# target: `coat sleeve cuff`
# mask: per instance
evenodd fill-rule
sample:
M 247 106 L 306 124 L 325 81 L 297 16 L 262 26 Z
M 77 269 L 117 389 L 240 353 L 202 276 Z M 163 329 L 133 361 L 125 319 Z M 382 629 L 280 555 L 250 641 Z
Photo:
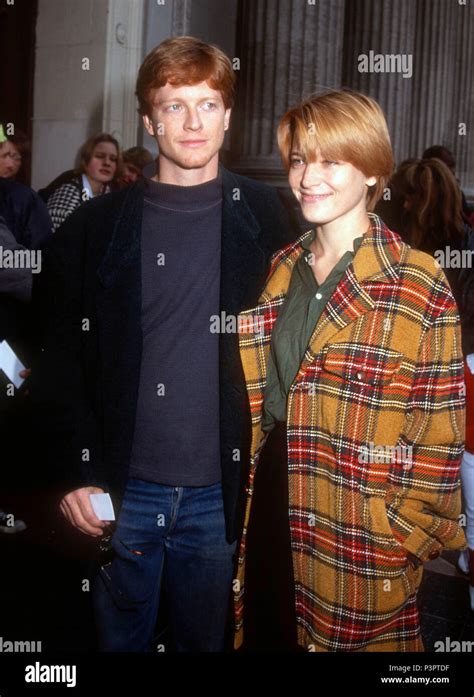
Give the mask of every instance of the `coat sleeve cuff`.
M 441 544 L 437 539 L 430 536 L 419 527 L 415 526 L 411 533 L 405 538 L 401 544 L 409 553 L 423 562 L 437 558 L 444 547 L 455 549 L 461 549 L 463 546 L 463 540 L 462 536 L 458 536 L 447 544 Z

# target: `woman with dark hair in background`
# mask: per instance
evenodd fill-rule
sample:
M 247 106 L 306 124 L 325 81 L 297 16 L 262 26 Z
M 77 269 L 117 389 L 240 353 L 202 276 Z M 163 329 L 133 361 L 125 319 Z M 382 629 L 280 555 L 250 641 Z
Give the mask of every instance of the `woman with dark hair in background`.
M 433 159 L 435 158 L 442 161 L 450 170 L 459 186 L 459 182 L 456 176 L 456 162 L 453 154 L 447 147 L 440 145 L 432 145 L 423 152 L 421 159 Z M 462 212 L 465 222 L 472 224 L 471 218 L 472 214 L 463 191 L 460 188 Z
M 461 553 L 458 564 L 462 572 L 470 576 L 470 606 L 474 611 L 474 437 L 472 420 L 474 412 L 474 276 L 472 267 L 474 254 L 474 233 L 463 217 L 461 191 L 450 167 L 438 158 L 414 161 L 407 166 L 400 167 L 394 178 L 394 186 L 404 201 L 405 217 L 405 234 L 409 243 L 414 247 L 433 255 L 445 272 L 458 306 L 461 319 L 463 352 L 465 357 L 466 401 L 466 442 L 461 471 L 468 549 Z
M 67 217 L 84 202 L 96 196 L 109 192 L 114 184 L 121 170 L 121 151 L 118 141 L 108 133 L 102 133 L 90 138 L 82 147 L 80 153 L 80 163 L 76 175 L 70 180 L 60 185 L 47 199 L 47 205 L 53 224 L 53 231 L 57 230 Z

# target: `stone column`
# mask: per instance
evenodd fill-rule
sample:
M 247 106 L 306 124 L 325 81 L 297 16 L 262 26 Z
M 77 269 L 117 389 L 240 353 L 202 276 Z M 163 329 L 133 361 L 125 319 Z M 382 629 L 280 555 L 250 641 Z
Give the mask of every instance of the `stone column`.
M 345 39 L 342 82 L 344 86 L 361 92 L 376 99 L 383 109 L 387 119 L 396 161 L 398 162 L 408 156 L 410 145 L 410 128 L 412 120 L 412 102 L 413 76 L 404 78 L 402 72 L 373 72 L 374 61 L 369 61 L 369 72 L 361 72 L 364 67 L 360 56 L 374 57 L 378 55 L 407 55 L 405 66 L 409 65 L 408 58 L 411 54 L 414 68 L 418 57 L 415 52 L 417 5 L 415 0 L 351 0 L 346 6 Z
M 107 29 L 104 89 L 104 100 L 102 120 L 102 130 L 115 136 L 125 149 L 137 145 L 139 121 L 135 95 L 136 78 L 142 59 L 143 45 L 144 0 L 109 0 Z
M 473 41 L 474 5 L 468 2 L 461 4 L 460 0 L 352 0 L 346 6 L 345 42 L 342 85 L 358 90 L 377 99 L 387 116 L 395 157 L 397 163 L 408 157 L 421 157 L 423 150 L 432 144 L 442 144 L 453 150 L 457 160 L 457 172 L 467 193 L 473 194 L 474 183 L 472 179 L 473 143 L 468 118 L 472 111 L 473 89 L 470 73 L 473 62 Z M 386 56 L 413 55 L 413 76 L 404 78 L 402 73 L 360 72 L 359 56 L 372 52 Z M 459 123 L 467 123 L 467 136 L 459 135 Z
M 465 193 L 470 199 L 474 200 L 474 152 L 473 121 L 472 117 L 474 113 L 474 87 L 472 77 L 472 68 L 474 61 L 474 6 L 472 2 L 465 5 L 458 5 L 455 9 L 455 18 L 456 48 L 454 66 L 454 74 L 447 78 L 453 83 L 453 96 L 451 106 L 451 116 L 446 145 L 450 145 L 456 159 L 456 172 Z M 467 131 L 464 136 L 459 133 L 459 124 L 466 124 Z
M 420 156 L 425 148 L 435 144 L 441 144 L 453 151 L 457 161 L 457 173 L 461 180 L 461 186 L 473 194 L 474 182 L 472 177 L 473 141 L 471 128 L 473 91 L 471 72 L 474 57 L 473 52 L 474 7 L 472 3 L 462 4 L 457 0 L 453 2 L 442 0 L 419 0 L 417 9 L 416 64 L 413 85 L 412 120 L 410 144 L 412 154 Z M 467 130 L 466 136 L 461 134 L 458 126 L 465 122 Z
M 413 82 L 412 121 L 410 132 L 410 148 L 413 155 L 420 156 L 425 148 L 434 144 L 448 144 L 446 140 L 453 141 L 452 109 L 457 107 L 453 104 L 454 92 L 454 77 L 456 69 L 456 50 L 457 36 L 456 15 L 460 7 L 457 2 L 453 3 L 442 0 L 419 0 L 417 7 L 416 62 L 416 69 Z
M 231 167 L 236 171 L 280 185 L 286 184 L 286 175 L 282 168 L 276 142 L 276 129 L 280 119 L 288 108 L 312 93 L 327 88 L 338 88 L 340 84 L 345 0 L 241 0 L 236 55 L 240 60 L 239 88 L 232 123 Z

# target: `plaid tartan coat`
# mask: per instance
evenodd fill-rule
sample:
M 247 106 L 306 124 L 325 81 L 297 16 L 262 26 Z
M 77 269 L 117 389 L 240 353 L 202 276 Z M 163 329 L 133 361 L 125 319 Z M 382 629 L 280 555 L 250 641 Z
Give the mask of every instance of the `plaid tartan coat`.
M 372 213 L 371 226 L 319 320 L 289 394 L 287 406 L 289 519 L 294 574 L 298 643 L 310 651 L 423 651 L 415 595 L 423 573 L 407 560 L 407 551 L 422 561 L 435 557 L 442 548 L 464 548 L 464 534 L 459 524 L 460 506 L 459 471 L 464 439 L 464 383 L 458 312 L 446 279 L 433 258 L 406 245 Z M 252 443 L 244 528 L 240 546 L 237 575 L 234 583 L 235 647 L 242 645 L 246 534 L 252 501 L 253 481 L 265 435 L 261 429 L 263 394 L 272 331 L 287 291 L 295 262 L 303 252 L 300 243 L 308 234 L 276 253 L 258 305 L 239 315 L 240 349 L 252 416 Z

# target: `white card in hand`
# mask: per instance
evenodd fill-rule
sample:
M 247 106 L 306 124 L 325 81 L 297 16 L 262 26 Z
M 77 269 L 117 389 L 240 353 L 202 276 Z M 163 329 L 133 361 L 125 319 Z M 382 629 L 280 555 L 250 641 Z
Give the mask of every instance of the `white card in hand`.
M 471 373 L 472 374 L 474 374 L 474 354 L 468 354 L 466 357 L 466 362 Z
M 5 340 L 0 343 L 0 368 L 5 374 L 10 382 L 12 382 L 17 389 L 19 389 L 25 380 L 19 376 L 19 372 L 25 369 L 25 367 L 8 344 L 6 340 Z
M 100 520 L 107 521 L 115 521 L 115 516 L 112 501 L 108 493 L 100 493 L 98 494 L 90 494 L 90 498 L 91 504 L 95 514 Z

